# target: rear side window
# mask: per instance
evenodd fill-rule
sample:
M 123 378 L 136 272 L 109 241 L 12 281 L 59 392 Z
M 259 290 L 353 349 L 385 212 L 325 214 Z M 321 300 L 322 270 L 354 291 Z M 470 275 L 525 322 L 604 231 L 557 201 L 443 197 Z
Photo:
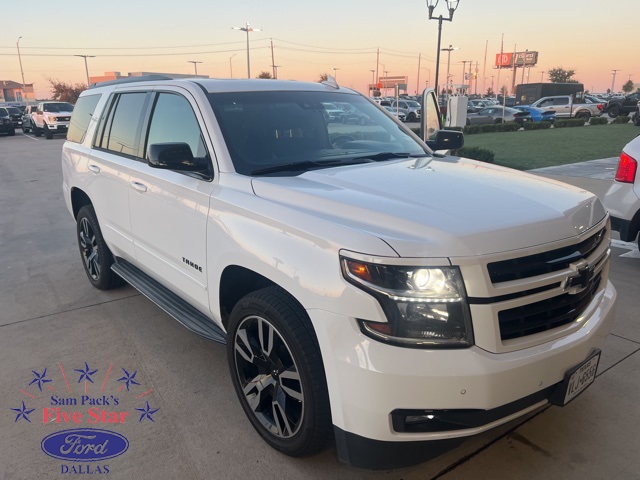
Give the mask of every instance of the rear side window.
M 67 140 L 76 143 L 82 143 L 84 139 L 96 106 L 101 97 L 101 94 L 96 94 L 94 95 L 88 95 L 79 98 L 75 106 L 71 119 L 67 136 Z
M 138 153 L 138 146 L 142 122 L 143 114 L 146 109 L 148 94 L 145 92 L 136 92 L 132 93 L 124 93 L 116 96 L 106 117 L 103 117 L 102 122 L 99 128 L 99 134 L 96 140 L 96 147 L 126 156 L 135 157 Z

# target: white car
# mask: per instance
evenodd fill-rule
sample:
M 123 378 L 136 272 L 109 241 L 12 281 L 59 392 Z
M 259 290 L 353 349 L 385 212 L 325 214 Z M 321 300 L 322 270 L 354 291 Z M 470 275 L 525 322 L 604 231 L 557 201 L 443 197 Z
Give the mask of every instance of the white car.
M 334 438 L 340 460 L 359 467 L 390 468 L 409 465 L 551 402 L 563 406 L 594 381 L 601 347 L 612 325 L 616 293 L 609 279 L 610 229 L 608 214 L 596 196 L 583 190 L 490 164 L 432 153 L 462 146 L 462 132 L 442 132 L 434 92 L 425 100 L 427 143 L 359 93 L 330 81 L 321 83 L 251 80 L 183 79 L 134 77 L 88 88 L 78 99 L 62 154 L 63 196 L 76 225 L 80 256 L 89 282 L 99 289 L 115 288 L 126 280 L 193 332 L 226 346 L 230 373 L 237 396 L 252 426 L 267 443 L 289 456 L 317 453 Z M 370 117 L 366 125 L 326 122 L 326 106 L 346 103 Z
M 620 233 L 621 240 L 630 242 L 637 239 L 640 249 L 640 238 L 638 234 L 640 230 L 640 172 L 638 172 L 638 164 L 640 160 L 640 136 L 637 136 L 624 147 L 619 160 L 614 184 L 609 189 L 604 198 L 604 204 L 611 216 L 612 228 Z

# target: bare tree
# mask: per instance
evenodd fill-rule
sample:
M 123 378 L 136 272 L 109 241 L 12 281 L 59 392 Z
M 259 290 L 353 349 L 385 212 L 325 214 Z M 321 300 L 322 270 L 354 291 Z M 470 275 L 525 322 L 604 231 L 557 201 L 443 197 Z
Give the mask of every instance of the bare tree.
M 51 78 L 45 78 L 51 86 L 52 95 L 52 99 L 58 101 L 68 102 L 72 104 L 76 103 L 78 98 L 83 91 L 87 88 L 85 84 L 81 83 L 74 84 L 62 82 Z
M 272 79 L 272 75 L 270 72 L 266 71 L 262 71 L 257 77 L 259 79 Z
M 319 76 L 318 83 L 321 83 L 328 80 L 328 74 L 326 73 L 320 73 Z

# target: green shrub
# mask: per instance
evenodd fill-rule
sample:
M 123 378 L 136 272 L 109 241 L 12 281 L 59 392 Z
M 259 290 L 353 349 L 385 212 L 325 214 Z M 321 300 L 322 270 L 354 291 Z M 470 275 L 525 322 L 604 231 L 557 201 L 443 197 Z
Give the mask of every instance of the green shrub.
M 483 133 L 495 132 L 496 130 L 496 125 L 498 124 L 482 124 L 484 125 L 480 125 L 480 131 Z
M 524 130 L 533 130 L 548 129 L 552 126 L 551 122 L 543 121 L 539 121 L 541 122 L 525 122 L 523 125 Z
M 604 125 L 608 124 L 608 118 L 604 117 L 600 116 L 602 117 L 591 117 L 589 123 L 591 125 Z
M 554 125 L 555 128 L 576 127 L 583 126 L 585 125 L 585 119 L 583 118 L 575 118 L 573 119 L 557 119 Z
M 613 119 L 612 123 L 615 124 L 625 124 L 629 122 L 631 118 L 630 116 L 626 115 L 621 115 L 623 116 L 619 116 Z
M 453 155 L 481 161 L 489 163 L 493 163 L 495 155 L 493 151 L 486 149 L 478 147 L 463 147 L 452 152 Z
M 503 123 L 495 124 L 495 131 L 498 132 L 510 132 L 519 130 L 523 126 L 518 123 L 514 122 L 507 122 Z
M 481 133 L 481 129 L 479 125 L 468 125 L 467 127 L 466 125 L 463 131 L 464 134 L 476 134 Z

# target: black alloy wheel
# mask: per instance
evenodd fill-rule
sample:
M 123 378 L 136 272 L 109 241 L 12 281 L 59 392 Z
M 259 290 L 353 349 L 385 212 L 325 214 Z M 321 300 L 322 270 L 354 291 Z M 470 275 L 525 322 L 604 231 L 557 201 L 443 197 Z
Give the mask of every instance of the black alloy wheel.
M 252 425 L 268 444 L 285 454 L 292 456 L 308 455 L 324 449 L 332 436 L 329 403 L 323 364 L 316 339 L 306 312 L 288 293 L 278 287 L 268 287 L 247 295 L 235 306 L 230 317 L 228 328 L 227 355 L 232 380 L 241 405 Z
M 89 280 L 95 288 L 106 290 L 118 287 L 124 284 L 124 280 L 111 270 L 111 266 L 114 262 L 113 257 L 102 236 L 101 231 L 93 206 L 88 205 L 81 208 L 77 217 L 77 235 L 79 248 L 85 271 Z

